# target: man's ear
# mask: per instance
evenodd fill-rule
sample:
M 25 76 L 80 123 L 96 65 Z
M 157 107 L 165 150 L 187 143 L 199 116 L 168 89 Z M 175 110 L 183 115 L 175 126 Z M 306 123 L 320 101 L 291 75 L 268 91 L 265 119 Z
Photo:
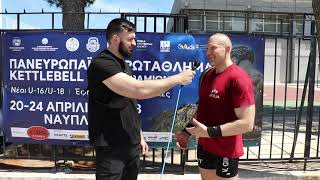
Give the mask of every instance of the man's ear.
M 227 45 L 226 47 L 226 51 L 229 53 L 231 53 L 231 47 Z
M 111 40 L 112 42 L 113 43 L 117 43 L 120 39 L 118 35 L 114 34 L 114 36 L 113 34 Z

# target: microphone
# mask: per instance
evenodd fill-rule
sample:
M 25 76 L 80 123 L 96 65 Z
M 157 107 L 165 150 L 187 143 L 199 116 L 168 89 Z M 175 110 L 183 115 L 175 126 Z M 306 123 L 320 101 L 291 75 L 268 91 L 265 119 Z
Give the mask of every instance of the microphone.
M 197 67 L 198 68 L 200 65 L 200 61 L 194 61 L 193 63 L 192 70 L 195 71 Z
M 198 68 L 200 65 L 201 64 L 200 61 L 194 61 L 191 69 L 193 71 L 197 70 L 195 69 Z M 180 85 L 180 89 L 181 88 L 185 85 Z

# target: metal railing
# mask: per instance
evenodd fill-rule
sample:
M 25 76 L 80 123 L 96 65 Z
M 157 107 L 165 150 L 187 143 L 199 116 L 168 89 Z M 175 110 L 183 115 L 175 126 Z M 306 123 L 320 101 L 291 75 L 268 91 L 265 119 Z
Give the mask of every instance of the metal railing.
M 310 36 L 296 35 L 292 34 L 293 30 L 291 28 L 288 33 L 268 33 L 268 34 L 245 31 L 241 32 L 225 32 L 231 34 L 245 34 L 264 37 L 266 41 L 266 53 L 265 69 L 269 71 L 265 75 L 264 94 L 263 113 L 261 137 L 257 142 L 245 141 L 245 155 L 239 160 L 244 161 L 267 160 L 285 160 L 291 162 L 297 160 L 305 160 L 304 170 L 307 170 L 307 163 L 309 159 L 319 160 L 320 118 L 320 90 L 318 87 L 319 68 L 316 70 L 319 55 L 316 51 L 317 39 L 313 31 Z M 39 159 L 54 160 L 56 169 L 59 165 L 61 160 L 73 160 L 78 161 L 82 160 L 93 161 L 95 156 L 94 150 L 90 147 L 80 147 L 66 146 L 21 144 L 17 145 L 7 144 L 3 143 L 1 150 L 3 154 L 1 158 L 26 159 Z M 101 28 L 91 29 L 91 17 L 95 15 L 117 17 L 123 17 L 137 24 L 141 23 L 142 27 L 139 32 L 177 32 L 188 32 L 188 17 L 184 14 L 163 14 L 141 13 L 115 13 L 91 12 L 86 14 L 86 27 L 84 31 L 91 31 L 105 29 Z M 194 143 L 186 154 L 172 146 L 170 157 L 171 164 L 184 168 L 185 161 L 196 161 L 196 156 L 192 152 L 196 148 Z M 51 27 L 43 30 L 52 31 L 64 31 L 59 27 L 58 29 L 55 23 L 56 17 L 62 13 L 53 12 L 29 13 L 26 12 L 22 13 L 2 13 L 1 15 L 11 15 L 16 16 L 17 24 L 15 29 L 2 29 L 1 31 L 21 30 L 21 17 L 26 15 L 39 14 L 49 15 L 51 18 Z M 151 155 L 142 157 L 142 167 L 152 166 L 156 169 L 160 167 L 159 163 L 163 163 L 164 159 L 164 147 L 151 146 Z M 304 104 L 306 97 L 309 99 L 307 105 Z M 268 76 L 272 80 L 265 82 Z M 33 29 L 22 29 L 24 30 L 37 31 Z M 2 78 L 0 75 L 1 83 L 2 85 Z M 1 103 L 2 101 L 2 93 L 1 91 Z M 152 27 L 149 29 L 150 23 Z M 308 64 L 307 68 L 304 64 Z M 175 156 L 178 152 L 179 156 Z

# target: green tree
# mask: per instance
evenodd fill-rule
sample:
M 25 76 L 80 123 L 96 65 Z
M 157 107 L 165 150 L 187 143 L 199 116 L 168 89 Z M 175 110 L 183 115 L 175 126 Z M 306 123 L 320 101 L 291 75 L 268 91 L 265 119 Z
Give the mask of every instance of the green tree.
M 44 0 L 47 1 L 50 5 L 54 5 L 61 8 L 63 13 L 63 19 L 62 26 L 63 24 L 63 29 L 68 30 L 80 30 L 84 29 L 84 22 L 85 16 L 84 11 L 85 13 L 85 7 L 89 6 L 94 3 L 95 0 Z

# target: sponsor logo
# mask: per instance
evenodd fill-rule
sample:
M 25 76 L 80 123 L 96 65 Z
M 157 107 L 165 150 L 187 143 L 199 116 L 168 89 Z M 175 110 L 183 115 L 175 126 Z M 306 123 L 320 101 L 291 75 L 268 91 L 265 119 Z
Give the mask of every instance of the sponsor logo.
M 197 44 L 195 45 L 199 45 L 198 46 L 200 50 L 205 50 L 206 52 L 207 48 L 207 45 L 205 44 L 199 44 L 201 45 Z M 196 47 L 197 49 L 197 46 Z
M 152 135 L 148 136 L 147 135 L 147 139 L 150 141 L 153 140 L 157 140 L 158 136 L 156 135 L 152 136 Z
M 171 138 L 170 133 L 164 132 L 144 132 L 144 134 L 143 135 L 145 140 L 149 142 L 167 142 L 170 138 L 170 136 Z
M 160 41 L 160 52 L 170 52 L 170 41 Z
M 143 39 L 137 39 L 136 42 L 137 43 L 136 50 L 139 51 L 145 51 L 149 46 L 153 46 L 153 43 L 151 42 L 149 42 Z
M 199 49 L 199 44 L 194 45 L 182 44 L 178 44 L 178 49 L 188 50 L 192 50 Z
M 18 46 L 22 45 L 21 44 L 21 39 L 18 37 L 14 37 L 12 41 L 12 45 L 17 47 Z
M 56 137 L 63 137 L 67 138 L 68 136 L 68 134 L 62 133 L 53 133 L 55 134 L 52 136 Z
M 159 141 L 168 141 L 169 139 L 169 137 L 165 136 L 163 136 L 159 138 Z
M 12 46 L 9 47 L 10 50 L 15 51 L 19 51 L 24 50 L 24 47 L 21 47 L 21 43 L 22 43 L 21 39 L 18 37 L 13 37 L 12 42 Z
M 26 130 L 25 132 L 24 128 L 16 128 L 12 127 L 11 129 L 11 133 L 12 137 L 28 137 L 26 134 Z
M 90 37 L 88 40 L 87 44 L 86 45 L 87 50 L 90 52 L 97 52 L 95 51 L 99 50 L 100 46 L 99 41 L 97 37 Z
M 42 38 L 41 42 L 42 42 L 43 45 L 47 45 L 48 43 L 48 39 L 46 38 Z
M 59 48 L 55 47 L 54 47 L 50 45 L 48 45 L 49 41 L 48 38 L 42 38 L 41 40 L 41 44 L 31 48 L 33 49 L 31 50 L 38 52 L 38 51 L 45 52 L 54 52 Z
M 71 134 L 70 137 L 72 139 L 86 139 L 86 135 L 82 134 Z
M 49 137 L 49 133 L 48 129 L 44 128 L 46 127 L 38 126 L 33 126 L 29 128 L 28 127 L 27 134 L 27 135 L 33 139 L 38 140 L 44 140 L 48 138 Z
M 71 38 L 69 38 L 66 42 L 66 49 L 69 51 L 73 52 L 77 50 L 79 48 L 79 44 L 80 44 L 78 40 L 79 39 L 77 39 L 73 37 Z

